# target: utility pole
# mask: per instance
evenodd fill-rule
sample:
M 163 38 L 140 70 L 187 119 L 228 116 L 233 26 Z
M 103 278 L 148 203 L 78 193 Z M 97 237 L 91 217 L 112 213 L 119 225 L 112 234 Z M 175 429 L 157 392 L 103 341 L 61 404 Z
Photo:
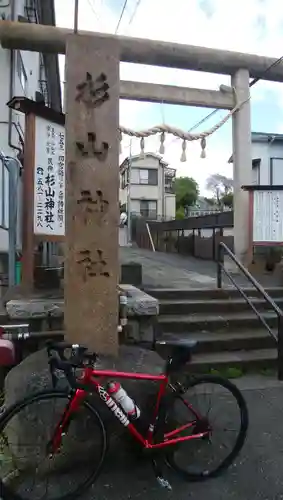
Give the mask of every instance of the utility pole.
M 79 7 L 79 0 L 75 0 L 74 13 L 74 33 L 77 33 L 78 31 L 78 23 Z

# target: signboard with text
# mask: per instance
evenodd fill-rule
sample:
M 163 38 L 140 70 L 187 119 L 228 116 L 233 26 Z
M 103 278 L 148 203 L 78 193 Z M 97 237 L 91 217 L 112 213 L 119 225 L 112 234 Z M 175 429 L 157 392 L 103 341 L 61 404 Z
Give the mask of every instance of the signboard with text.
M 255 245 L 274 244 L 283 244 L 283 190 L 273 189 L 275 190 L 254 190 L 253 195 L 253 242 Z
M 35 119 L 35 153 L 34 176 L 34 235 L 61 237 L 65 235 L 65 127 L 49 121 L 37 116 Z

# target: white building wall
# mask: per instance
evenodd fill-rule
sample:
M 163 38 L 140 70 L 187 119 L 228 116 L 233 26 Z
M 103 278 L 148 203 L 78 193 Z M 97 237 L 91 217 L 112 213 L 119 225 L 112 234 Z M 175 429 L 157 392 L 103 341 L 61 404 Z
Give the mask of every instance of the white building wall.
M 268 185 L 272 182 L 274 184 L 278 184 L 283 185 L 283 142 L 275 141 L 273 142 L 256 142 L 252 143 L 252 158 L 255 159 L 257 158 L 261 159 L 260 168 L 258 172 L 258 168 L 253 168 L 253 183 L 255 184 L 259 182 L 260 185 Z M 271 176 L 271 158 L 277 159 L 272 161 L 273 165 L 273 176 Z
M 157 202 L 157 215 L 171 218 L 175 218 L 175 194 L 165 194 L 164 177 L 164 169 L 157 158 L 147 156 L 144 158 L 136 158 L 132 161 L 131 172 L 131 185 L 130 189 L 131 201 L 131 211 L 139 213 L 140 209 L 140 204 L 138 200 L 148 200 Z M 139 168 L 150 169 L 158 169 L 158 186 L 150 185 L 137 184 L 137 176 Z M 127 186 L 124 190 L 120 188 L 120 201 L 122 204 L 127 202 Z
M 159 187 L 157 186 L 145 185 L 137 185 L 133 184 L 132 183 L 130 192 L 131 196 L 131 199 L 139 199 L 156 200 L 160 202 L 159 198 L 161 198 L 159 195 Z M 159 209 L 157 213 L 161 213 Z
M 174 219 L 176 214 L 176 204 L 175 195 L 171 194 L 166 194 L 165 197 L 165 212 L 164 217 L 167 219 Z
M 35 52 L 19 51 L 14 50 L 14 57 L 13 92 L 13 96 L 25 96 L 32 99 L 35 99 L 35 93 L 39 88 L 39 54 Z M 0 149 L 8 155 L 13 156 L 17 155 L 17 150 L 10 147 L 8 143 L 8 130 L 9 110 L 6 104 L 10 98 L 10 82 L 11 51 L 0 47 L 0 71 L 1 75 L 0 84 Z M 27 80 L 24 90 L 17 70 L 18 56 L 19 52 L 21 56 Z M 15 20 L 17 16 L 25 14 L 24 10 L 25 0 L 16 0 L 15 5 Z M 13 111 L 13 121 L 20 126 L 24 135 L 24 116 L 20 113 Z M 8 4 L 8 1 L 0 2 L 0 16 L 4 15 L 7 20 L 11 15 L 11 7 L 1 7 L 1 3 Z M 14 125 L 12 128 L 12 144 L 19 147 L 20 145 L 18 134 Z
M 0 72 L 1 76 L 0 81 L 0 149 L 6 156 L 16 157 L 19 151 L 9 145 L 9 110 L 7 103 L 11 97 L 18 96 L 25 96 L 31 99 L 35 99 L 35 94 L 39 89 L 40 65 L 40 56 L 37 52 L 17 51 L 13 51 L 14 63 L 14 68 L 11 83 L 11 50 L 3 49 L 0 45 Z M 16 128 L 17 125 L 23 139 L 25 126 L 25 117 L 23 114 L 13 110 L 12 113 L 12 122 L 16 125 L 12 125 L 11 144 L 20 149 L 21 145 L 19 138 L 19 134 Z M 0 0 L 0 16 L 4 15 L 6 19 L 11 19 L 11 2 Z M 8 232 L 0 228 L 0 252 L 8 252 Z M 25 0 L 16 0 L 15 5 L 15 21 L 19 15 L 25 15 L 24 8 L 25 4 Z M 19 53 L 22 60 L 24 72 L 26 76 L 26 82 L 23 86 L 23 79 L 20 78 L 19 63 Z M 9 193 L 8 189 L 5 189 L 5 198 L 4 202 L 8 204 Z M 19 190 L 18 197 L 20 201 L 22 187 L 20 178 L 19 183 Z M 20 233 L 21 219 L 21 214 L 19 214 L 18 224 Z M 5 5 L 9 3 L 10 5 L 2 8 L 1 4 Z

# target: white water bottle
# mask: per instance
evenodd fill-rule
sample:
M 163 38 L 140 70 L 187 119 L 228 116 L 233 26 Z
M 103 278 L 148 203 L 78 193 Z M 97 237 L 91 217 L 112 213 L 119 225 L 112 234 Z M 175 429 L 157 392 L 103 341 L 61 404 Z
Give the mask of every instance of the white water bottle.
M 111 382 L 106 386 L 110 396 L 119 404 L 128 416 L 132 419 L 138 419 L 140 416 L 140 410 L 134 402 L 128 395 L 119 382 Z

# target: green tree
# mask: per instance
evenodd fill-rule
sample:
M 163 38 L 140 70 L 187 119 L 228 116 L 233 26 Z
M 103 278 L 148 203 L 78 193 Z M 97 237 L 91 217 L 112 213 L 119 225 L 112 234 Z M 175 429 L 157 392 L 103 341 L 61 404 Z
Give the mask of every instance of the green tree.
M 221 200 L 224 206 L 231 208 L 233 208 L 233 192 L 231 191 L 232 192 L 223 195 Z
M 185 211 L 183 207 L 179 207 L 176 212 L 175 218 L 178 220 L 183 220 L 185 217 Z
M 199 187 L 197 182 L 193 178 L 189 177 L 177 177 L 174 182 L 174 189 L 176 197 L 176 209 L 178 210 L 181 208 L 187 207 L 194 206 L 198 198 L 199 192 Z

